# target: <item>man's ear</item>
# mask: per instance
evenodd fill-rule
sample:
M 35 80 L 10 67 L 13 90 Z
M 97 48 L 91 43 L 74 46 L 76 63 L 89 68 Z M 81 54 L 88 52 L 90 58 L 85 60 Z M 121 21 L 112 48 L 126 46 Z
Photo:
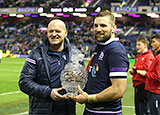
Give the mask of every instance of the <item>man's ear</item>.
M 117 28 L 117 25 L 114 24 L 112 28 L 112 32 L 115 33 Z
M 66 38 L 68 34 L 68 31 L 66 29 L 65 36 Z
M 148 48 L 148 44 L 144 44 L 146 48 Z

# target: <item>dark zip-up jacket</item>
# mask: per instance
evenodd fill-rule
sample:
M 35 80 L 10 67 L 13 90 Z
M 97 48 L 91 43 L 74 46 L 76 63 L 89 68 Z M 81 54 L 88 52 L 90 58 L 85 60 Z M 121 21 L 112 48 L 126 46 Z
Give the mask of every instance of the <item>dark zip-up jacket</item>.
M 37 115 L 41 114 L 46 115 L 75 115 L 75 102 L 71 100 L 55 101 L 52 100 L 50 96 L 52 88 L 51 89 L 50 78 L 50 66 L 51 66 L 49 62 L 50 58 L 47 52 L 49 48 L 49 44 L 47 39 L 46 41 L 41 44 L 37 49 L 32 50 L 28 57 L 27 57 L 23 68 L 21 72 L 19 83 L 20 90 L 28 95 L 29 95 L 29 114 L 33 115 Z M 68 54 L 69 59 L 68 62 L 71 62 L 71 58 L 74 54 L 78 54 L 81 53 L 78 49 L 71 47 L 71 46 L 68 39 L 66 37 L 65 39 L 65 43 L 67 44 Z

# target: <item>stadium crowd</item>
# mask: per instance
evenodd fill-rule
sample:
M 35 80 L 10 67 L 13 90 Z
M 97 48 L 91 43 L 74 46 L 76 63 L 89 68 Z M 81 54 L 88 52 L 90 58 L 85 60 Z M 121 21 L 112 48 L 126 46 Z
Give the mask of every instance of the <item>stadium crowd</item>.
M 9 20 L 2 20 L 0 23 L 0 49 L 2 49 L 4 53 L 8 50 L 13 54 L 28 54 L 30 50 L 37 47 L 42 41 L 42 39 L 46 37 L 46 30 L 42 30 L 39 28 L 46 27 L 48 21 L 50 20 L 48 19 L 42 19 L 39 17 L 41 19 L 36 19 L 36 21 L 32 19 L 26 20 L 18 20 L 14 19 L 14 21 Z M 123 21 L 123 17 L 121 20 L 117 20 L 118 29 L 120 29 L 121 30 L 116 32 L 117 37 L 119 37 L 122 44 L 124 44 L 127 50 L 130 57 L 134 58 L 136 54 L 135 49 L 135 42 L 139 35 L 144 36 L 150 36 L 153 32 L 154 29 L 156 29 L 160 28 L 160 25 L 155 23 L 149 22 L 145 22 L 145 20 L 138 21 L 134 22 L 132 18 L 127 19 L 132 21 Z M 86 56 L 86 57 L 90 57 L 95 47 L 95 41 L 93 35 L 93 30 L 92 26 L 93 22 L 91 22 L 91 20 L 86 21 L 68 20 L 66 21 L 69 32 L 69 33 L 68 37 L 73 45 L 81 50 Z M 49 6 L 56 7 L 78 7 L 83 6 L 86 2 L 86 0 L 45 0 L 47 1 L 41 0 L 0 0 L 0 8 L 24 7 L 51 7 Z M 100 4 L 99 5 L 103 6 L 105 5 L 110 6 L 112 2 L 120 2 L 120 3 L 125 1 L 127 3 L 124 5 L 130 6 L 133 2 L 133 0 L 107 0 L 107 3 L 105 0 L 101 0 Z M 139 0 L 141 1 L 137 1 L 136 5 L 140 6 L 149 5 L 153 2 L 155 6 L 158 3 L 157 0 Z M 129 35 L 125 36 L 123 35 L 132 27 L 134 27 L 134 30 Z M 96 2 L 96 0 L 91 0 L 90 2 L 90 6 Z M 134 36 L 135 34 L 136 32 L 136 36 Z
M 27 54 L 29 53 L 31 49 L 35 48 L 42 42 L 43 38 L 46 38 L 46 30 L 41 29 L 46 27 L 48 21 L 49 23 L 49 18 L 44 18 L 38 17 L 40 18 L 20 21 L 2 21 L 0 24 L 0 41 L 1 39 L 0 45 L 0 49 L 2 49 L 4 53 L 8 50 L 13 54 Z M 92 24 L 93 24 L 92 20 L 85 21 L 69 20 L 68 20 L 64 22 L 66 22 L 69 33 L 67 37 L 69 38 L 71 43 L 76 47 L 80 49 L 85 55 L 87 57 L 91 57 L 93 51 L 95 47 L 95 40 L 93 35 L 93 31 Z M 122 29 L 121 30 L 116 32 L 118 38 L 119 37 L 120 38 L 120 42 L 125 46 L 131 58 L 134 58 L 136 54 L 135 49 L 135 45 L 136 39 L 137 37 L 130 38 L 129 36 L 125 36 L 124 38 L 124 34 L 132 25 L 133 27 L 132 23 L 127 22 L 125 23 L 121 21 L 117 21 L 118 28 Z M 149 31 L 154 28 L 159 28 L 159 25 L 155 25 L 155 24 L 152 26 L 145 23 L 136 22 L 136 28 L 142 28 L 137 31 L 142 31 L 143 29 L 148 28 L 147 31 Z M 143 25 L 146 24 L 145 26 Z
M 51 7 L 49 6 L 56 7 L 75 7 L 86 6 L 84 5 L 88 2 L 91 4 L 88 6 L 91 6 L 96 2 L 98 1 L 94 0 L 87 0 L 89 1 L 85 0 L 44 0 L 46 1 L 42 0 L 0 0 L 0 8 L 4 8 L 19 7 Z M 120 3 L 125 2 L 126 7 L 127 6 L 131 6 L 133 4 L 134 0 L 106 0 L 108 1 L 104 0 L 100 0 L 98 4 L 98 5 L 109 6 L 110 8 L 112 2 L 113 3 Z M 140 1 L 136 1 L 135 6 L 148 6 L 153 4 L 154 5 L 158 5 L 160 3 L 159 0 L 138 0 Z
M 48 7 L 52 6 L 53 7 L 65 7 L 63 6 L 68 7 L 66 6 L 74 7 L 78 7 L 82 5 L 84 1 L 85 0 L 75 0 L 77 1 L 73 0 L 0 0 L 0 8 L 4 8 L 19 7 Z

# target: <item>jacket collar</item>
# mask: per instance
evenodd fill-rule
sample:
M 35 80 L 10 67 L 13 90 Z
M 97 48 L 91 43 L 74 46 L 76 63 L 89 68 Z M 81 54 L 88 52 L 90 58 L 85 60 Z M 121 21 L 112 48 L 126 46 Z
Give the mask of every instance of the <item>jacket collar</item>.
M 156 55 L 160 53 L 160 49 L 159 51 L 157 51 Z
M 141 55 L 149 53 L 153 53 L 152 52 L 149 48 L 148 50 L 140 54 L 137 55 Z

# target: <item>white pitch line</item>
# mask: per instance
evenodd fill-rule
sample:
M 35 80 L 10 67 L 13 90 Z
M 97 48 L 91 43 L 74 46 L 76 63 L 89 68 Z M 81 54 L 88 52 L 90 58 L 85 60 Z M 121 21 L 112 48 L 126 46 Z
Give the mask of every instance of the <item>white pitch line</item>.
M 11 94 L 20 93 L 20 91 L 13 91 L 15 92 L 11 92 L 1 93 L 0 96 L 2 95 L 6 95 Z
M 133 106 L 121 106 L 124 108 L 134 108 L 132 109 L 136 108 Z
M 24 62 L 4 62 L 4 64 L 24 64 Z
M 12 70 L 0 69 L 0 71 L 7 72 L 20 72 L 22 71 Z
M 15 114 L 9 114 L 12 115 L 28 115 L 28 111 L 24 112 Z

